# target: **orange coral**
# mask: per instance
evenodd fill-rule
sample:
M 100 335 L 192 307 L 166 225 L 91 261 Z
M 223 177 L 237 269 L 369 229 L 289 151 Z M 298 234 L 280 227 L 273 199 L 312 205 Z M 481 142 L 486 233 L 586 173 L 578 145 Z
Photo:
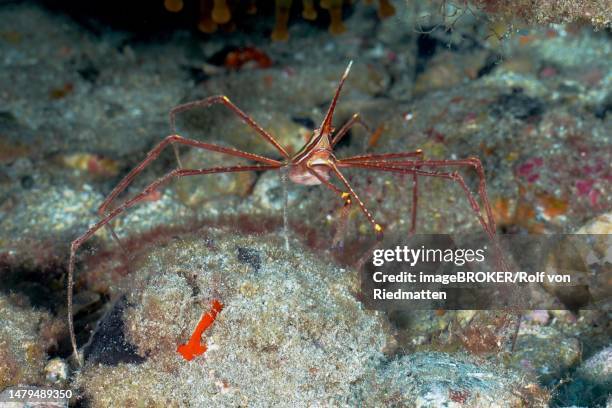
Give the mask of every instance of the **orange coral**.
M 322 8 L 326 8 L 328 10 L 331 20 L 329 28 L 329 32 L 335 35 L 341 34 L 347 30 L 343 23 L 342 18 L 342 6 L 343 0 L 330 0 L 324 1 L 322 0 L 320 4 Z
M 247 64 L 254 64 L 259 68 L 269 68 L 272 64 L 270 57 L 262 51 L 253 47 L 244 47 L 230 52 L 226 55 L 224 65 L 228 68 L 238 69 Z
M 183 8 L 183 1 L 181 0 L 165 0 L 164 2 L 164 6 L 168 11 L 173 12 L 180 12 Z
M 391 4 L 390 0 L 379 0 L 378 16 L 382 19 L 389 17 L 395 14 L 395 9 L 393 5 Z M 365 0 L 365 4 L 372 4 L 374 0 Z
M 531 233 L 544 233 L 547 227 L 540 221 L 538 221 L 538 214 L 547 221 L 550 221 L 557 217 L 564 215 L 569 211 L 569 203 L 568 199 L 563 197 L 559 198 L 546 192 L 539 192 L 531 193 L 532 198 L 528 200 L 528 189 L 519 183 L 518 199 L 514 200 L 507 198 L 498 198 L 492 204 L 492 208 L 495 218 L 500 226 L 510 226 L 515 225 L 525 229 Z
M 320 0 L 319 4 L 320 8 L 327 10 L 330 16 L 330 20 L 329 32 L 335 35 L 341 34 L 347 30 L 343 22 L 342 15 L 342 7 L 345 1 L 343 0 Z M 302 13 L 302 17 L 307 20 L 315 20 L 317 17 L 317 12 L 314 4 L 314 0 L 303 0 L 302 5 L 303 9 Z M 395 9 L 389 0 L 379 0 L 378 16 L 382 19 L 386 18 L 395 14 Z M 277 8 L 277 23 L 282 22 L 286 28 L 287 22 L 283 20 L 289 17 L 278 13 L 279 4 L 284 3 L 289 3 L 288 9 L 292 1 L 282 0 L 276 0 Z M 288 38 L 288 31 L 283 38 L 284 39 Z M 366 4 L 371 4 L 371 1 L 366 1 Z M 273 32 L 273 40 L 275 36 Z
M 216 22 L 212 18 L 212 0 L 200 0 L 200 20 L 198 24 L 198 29 L 205 33 L 212 33 L 216 31 L 218 27 Z
M 547 193 L 537 193 L 536 195 L 538 207 L 542 211 L 543 215 L 548 219 L 552 218 L 566 214 L 569 209 L 569 204 L 567 198 L 559 198 Z
M 214 6 L 212 10 L 212 18 L 215 23 L 220 24 L 225 24 L 229 22 L 231 18 L 231 13 L 229 8 L 225 0 L 214 0 Z
M 276 0 L 276 20 L 274 29 L 272 33 L 271 38 L 275 41 L 285 41 L 289 38 L 288 28 L 289 14 L 292 1 L 290 0 Z
M 302 16 L 304 19 L 313 21 L 317 19 L 317 14 L 316 10 L 314 6 L 314 0 L 303 0 L 303 7 Z
M 519 198 L 515 200 L 507 198 L 497 198 L 492 204 L 492 211 L 497 222 L 500 227 L 507 227 L 516 226 L 523 228 L 532 233 L 542 233 L 545 229 L 544 225 L 536 220 L 536 211 L 534 207 L 524 196 L 525 194 L 524 189 L 521 185 L 519 188 Z
M 233 11 L 237 11 L 241 7 L 245 7 L 246 14 L 255 14 L 257 10 L 257 1 L 239 2 L 235 0 L 200 0 L 200 17 L 198 25 L 199 30 L 206 33 L 214 33 L 221 24 L 225 29 L 233 27 Z M 286 41 L 289 37 L 288 27 L 291 8 L 293 0 L 275 0 L 275 8 L 276 16 L 275 25 L 270 37 L 275 41 Z M 330 16 L 329 32 L 335 35 L 340 34 L 346 31 L 342 16 L 342 6 L 346 0 L 320 0 L 318 4 L 321 9 L 327 10 Z M 314 21 L 318 16 L 315 0 L 302 0 L 302 17 L 307 20 Z M 395 14 L 395 9 L 390 0 L 378 0 L 378 16 L 383 19 Z M 181 12 L 184 8 L 183 0 L 164 0 L 164 7 L 171 12 Z M 371 4 L 372 0 L 366 0 L 366 4 Z

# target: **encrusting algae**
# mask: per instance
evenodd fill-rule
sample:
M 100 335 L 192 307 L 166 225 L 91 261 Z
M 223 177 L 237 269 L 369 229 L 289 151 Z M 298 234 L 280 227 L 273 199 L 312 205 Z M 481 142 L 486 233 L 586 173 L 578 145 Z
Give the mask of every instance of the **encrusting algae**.
M 220 25 L 231 32 L 235 27 L 235 22 L 232 18 L 233 12 L 244 5 L 238 2 L 230 0 L 200 0 L 200 14 L 198 29 L 205 33 L 215 33 Z M 275 0 L 275 24 L 271 36 L 273 41 L 286 41 L 289 37 L 288 27 L 293 0 Z M 329 32 L 336 35 L 346 32 L 342 16 L 342 8 L 345 3 L 352 3 L 344 0 L 319 0 L 318 8 L 328 11 L 330 18 Z M 318 18 L 317 7 L 314 0 L 302 0 L 302 17 L 306 20 L 313 21 Z M 395 9 L 389 0 L 379 0 L 378 15 L 382 20 L 395 14 Z M 164 0 L 164 6 L 167 11 L 175 13 L 181 12 L 184 8 L 184 0 Z M 246 4 L 246 13 L 251 15 L 257 13 L 257 4 L 256 0 L 252 0 Z M 373 0 L 367 0 L 366 4 L 372 4 Z

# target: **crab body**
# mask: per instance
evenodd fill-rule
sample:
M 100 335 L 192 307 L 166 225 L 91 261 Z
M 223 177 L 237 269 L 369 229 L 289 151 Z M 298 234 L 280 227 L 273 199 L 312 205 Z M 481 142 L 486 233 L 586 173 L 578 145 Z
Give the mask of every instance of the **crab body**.
M 383 227 L 375 221 L 374 217 L 343 174 L 344 169 L 353 169 L 413 176 L 411 220 L 411 233 L 415 232 L 419 177 L 429 177 L 445 179 L 459 184 L 469 202 L 474 214 L 494 245 L 502 265 L 503 257 L 495 239 L 495 222 L 487 195 L 483 166 L 477 158 L 446 160 L 424 160 L 422 150 L 384 153 L 369 153 L 338 159 L 334 153 L 334 148 L 355 124 L 370 130 L 357 113 L 336 132 L 332 125 L 333 115 L 341 90 L 351 68 L 351 61 L 341 78 L 327 112 L 320 126 L 313 131 L 307 143 L 296 154 L 291 155 L 277 142 L 275 138 L 235 105 L 225 95 L 218 95 L 180 105 L 170 110 L 170 123 L 172 132 L 150 151 L 140 164 L 130 171 L 111 192 L 99 207 L 100 220 L 71 243 L 67 285 L 68 324 L 73 351 L 80 365 L 73 318 L 73 293 L 76 253 L 79 247 L 103 227 L 110 229 L 112 237 L 121 244 L 111 225 L 111 221 L 137 204 L 146 201 L 164 185 L 176 178 L 227 173 L 286 170 L 289 179 L 294 183 L 307 186 L 323 185 L 344 203 L 340 210 L 341 217 L 333 247 L 341 239 L 351 207 L 355 202 L 372 227 L 377 239 L 382 239 Z M 279 160 L 220 145 L 182 137 L 175 132 L 175 114 L 198 107 L 205 108 L 215 104 L 222 104 L 276 149 L 283 159 Z M 162 151 L 169 146 L 173 148 L 177 161 L 177 167 L 149 184 L 141 191 L 117 206 L 112 206 L 115 200 L 147 166 L 157 159 Z M 254 164 L 198 168 L 182 168 L 177 146 L 185 146 L 249 160 Z M 206 351 L 206 347 L 200 343 L 200 336 L 213 322 L 223 306 L 221 301 L 214 301 L 211 311 L 204 314 L 191 339 L 176 350 L 188 360 Z M 461 175 L 455 170 L 447 171 L 447 167 L 472 169 L 478 177 L 478 191 L 483 207 L 478 202 Z M 501 265 L 499 270 L 510 270 Z M 287 250 L 289 240 L 285 234 Z M 287 216 L 284 220 L 287 231 Z M 485 217 L 480 211 L 484 207 Z
M 332 167 L 335 158 L 331 152 L 331 146 L 329 133 L 321 133 L 319 129 L 316 129 L 309 140 L 304 146 L 289 162 L 289 178 L 293 183 L 310 186 L 322 184 L 323 180 L 327 181 L 330 179 Z

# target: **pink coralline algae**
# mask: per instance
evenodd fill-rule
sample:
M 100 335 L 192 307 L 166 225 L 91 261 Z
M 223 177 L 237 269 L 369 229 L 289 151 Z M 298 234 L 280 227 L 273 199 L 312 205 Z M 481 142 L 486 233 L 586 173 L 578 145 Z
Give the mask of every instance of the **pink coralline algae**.
M 517 170 L 517 174 L 524 179 L 530 183 L 532 183 L 539 179 L 539 169 L 543 166 L 544 162 L 543 159 L 539 157 L 529 159 L 522 164 L 518 166 Z

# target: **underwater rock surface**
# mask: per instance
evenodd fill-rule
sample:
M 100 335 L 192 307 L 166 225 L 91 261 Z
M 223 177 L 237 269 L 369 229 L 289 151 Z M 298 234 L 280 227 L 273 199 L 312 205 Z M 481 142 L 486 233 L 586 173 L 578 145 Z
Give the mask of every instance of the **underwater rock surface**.
M 95 406 L 150 405 L 379 405 L 383 402 L 400 405 L 494 406 L 499 399 L 517 406 L 592 406 L 605 404 L 610 386 L 608 376 L 611 321 L 609 305 L 598 310 L 525 312 L 514 353 L 504 349 L 503 338 L 485 324 L 497 317 L 492 311 L 410 311 L 398 316 L 365 311 L 359 300 L 356 277 L 351 267 L 374 238 L 371 226 L 355 204 L 350 211 L 342 248 L 330 248 L 337 232 L 342 200 L 323 186 L 287 186 L 292 250 L 287 254 L 282 236 L 283 186 L 276 171 L 197 177 L 172 182 L 112 224 L 131 259 L 127 260 L 107 230 L 101 230 L 78 252 L 75 310 L 79 345 L 84 345 L 86 367 L 75 375 L 68 370 L 69 344 L 64 327 L 66 263 L 70 242 L 98 219 L 97 205 L 169 133 L 168 110 L 177 104 L 220 93 L 228 96 L 294 154 L 323 119 L 338 80 L 350 60 L 355 61 L 333 118 L 336 129 L 358 111 L 371 130 L 354 127 L 334 152 L 340 158 L 358 154 L 423 150 L 425 159 L 481 158 L 499 231 L 523 234 L 562 232 L 611 234 L 612 45 L 609 32 L 571 23 L 531 28 L 506 21 L 509 2 L 491 1 L 488 17 L 465 13 L 448 22 L 434 3 L 395 1 L 395 17 L 382 21 L 361 1 L 345 8 L 346 35 L 332 38 L 324 21 L 312 25 L 292 16 L 288 43 L 270 43 L 273 10 L 243 31 L 206 36 L 192 33 L 187 25 L 162 31 L 131 31 L 143 18 L 121 15 L 135 26 L 112 26 L 90 14 L 79 19 L 50 2 L 0 1 L 0 353 L 0 389 L 17 383 L 65 385 L 67 381 L 82 392 L 72 403 Z M 385 245 L 408 234 L 413 178 L 348 169 L 347 178 L 386 232 Z M 459 184 L 424 176 L 420 181 L 417 232 L 458 234 L 481 228 Z M 222 106 L 185 112 L 177 117 L 177 132 L 186 137 L 231 146 L 279 159 L 278 152 Z M 609 26 L 603 2 L 591 11 L 581 2 L 539 2 L 523 9 L 529 21 L 586 21 L 600 27 Z M 186 341 L 214 298 L 225 305 L 202 338 L 209 351 L 187 363 L 175 350 Z M 178 165 L 169 147 L 117 198 L 115 206 Z M 238 164 L 246 161 L 181 146 L 181 163 L 192 168 Z M 229 51 L 251 46 L 270 60 L 270 68 L 224 66 Z M 575 275 L 590 279 L 594 291 L 605 287 L 607 276 L 603 269 L 596 275 L 580 269 Z M 471 190 L 478 185 L 474 171 L 459 168 Z M 482 340 L 491 340 L 485 353 L 478 353 Z M 602 244 L 597 255 L 604 260 L 606 247 Z
M 126 339 L 145 361 L 109 365 L 86 362 L 75 383 L 95 407 L 135 404 L 138 399 L 151 406 L 187 405 L 192 406 L 295 406 L 338 404 L 348 397 L 352 384 L 379 363 L 385 350 L 393 341 L 380 313 L 365 311 L 353 294 L 357 286 L 356 274 L 329 264 L 307 252 L 300 244 L 292 240 L 290 253 L 285 252 L 282 239 L 274 235 L 256 236 L 234 235 L 222 230 L 211 229 L 180 236 L 160 247 L 139 256 L 133 264 L 125 307 L 122 316 Z M 177 345 L 187 340 L 201 315 L 209 310 L 212 299 L 219 299 L 223 306 L 212 326 L 204 334 L 202 340 L 209 347 L 205 354 L 187 362 L 176 351 Z
M 57 347 L 57 342 L 65 327 L 63 322 L 54 318 L 47 312 L 33 309 L 25 298 L 18 295 L 8 296 L 0 294 L 0 347 L 0 390 L 10 386 L 29 384 L 40 384 L 45 382 L 45 367 L 47 359 L 47 351 Z
M 536 325 L 523 327 L 518 336 L 514 352 L 511 357 L 514 368 L 531 374 L 543 384 L 549 384 L 559 377 L 570 368 L 578 363 L 582 355 L 579 341 L 550 326 L 542 326 Z M 549 344 L 555 344 L 554 348 Z
M 595 384 L 609 389 L 612 385 L 612 347 L 607 347 L 602 350 L 581 364 L 578 370 L 578 375 L 583 378 Z
M 356 387 L 358 391 L 354 397 L 353 404 L 368 406 L 374 406 L 429 407 L 448 407 L 457 408 L 467 406 L 489 408 L 516 407 L 545 407 L 548 400 L 547 392 L 541 389 L 536 384 L 525 381 L 519 374 L 468 356 L 459 354 L 433 353 L 419 352 L 394 360 L 383 366 L 373 375 Z

